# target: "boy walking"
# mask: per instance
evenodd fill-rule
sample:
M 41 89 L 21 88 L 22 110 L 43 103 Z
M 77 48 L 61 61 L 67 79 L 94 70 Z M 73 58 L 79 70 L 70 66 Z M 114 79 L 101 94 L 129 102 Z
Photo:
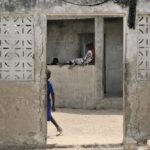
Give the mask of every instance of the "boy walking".
M 55 111 L 55 94 L 54 89 L 52 84 L 49 80 L 51 76 L 51 71 L 47 70 L 47 120 L 52 122 L 56 128 L 59 133 L 58 135 L 60 135 L 62 133 L 62 129 L 58 124 L 53 117 L 51 112 L 54 111 Z

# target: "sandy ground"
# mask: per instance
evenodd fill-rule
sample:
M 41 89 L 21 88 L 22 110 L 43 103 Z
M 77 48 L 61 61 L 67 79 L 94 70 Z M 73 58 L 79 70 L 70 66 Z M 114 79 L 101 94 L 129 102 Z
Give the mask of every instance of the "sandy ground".
M 76 146 L 76 150 L 78 148 L 77 146 L 80 145 L 88 145 L 88 146 L 101 144 L 99 145 L 113 144 L 117 144 L 115 145 L 122 143 L 123 137 L 123 118 L 122 111 L 118 110 L 100 110 L 102 111 L 94 110 L 90 110 L 70 109 L 57 109 L 53 114 L 54 117 L 61 126 L 63 129 L 63 133 L 61 136 L 57 136 L 57 132 L 55 127 L 54 126 L 51 122 L 48 122 L 48 131 L 47 144 L 66 145 L 76 145 Z
M 56 129 L 51 122 L 48 122 L 48 127 L 47 148 L 40 149 L 33 149 L 36 150 L 123 150 L 123 146 L 119 144 L 121 144 L 123 139 L 123 118 L 122 111 L 118 110 L 103 110 L 99 111 L 95 110 L 90 110 L 70 109 L 57 109 L 57 110 L 53 115 L 63 129 L 63 133 L 61 136 L 57 136 L 57 132 Z M 150 147 L 146 146 L 140 146 L 136 148 L 138 149 L 136 150 L 150 150 Z M 6 149 L 9 150 L 17 150 L 15 149 Z M 26 150 L 34 150 L 32 149 L 23 149 Z M 48 148 L 49 146 L 52 148 Z

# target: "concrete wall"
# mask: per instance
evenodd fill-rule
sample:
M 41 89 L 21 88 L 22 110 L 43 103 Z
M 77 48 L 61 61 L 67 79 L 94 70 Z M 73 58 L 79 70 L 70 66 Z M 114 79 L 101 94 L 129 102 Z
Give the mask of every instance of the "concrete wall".
M 43 2 L 42 0 L 34 1 L 35 0 L 28 1 L 24 4 L 18 0 L 14 0 L 12 4 L 9 0 L 5 1 L 3 0 L 0 5 L 1 9 L 1 14 L 5 12 L 5 14 L 14 15 L 18 13 L 21 14 L 27 13 L 33 15 L 35 20 L 35 80 L 32 82 L 11 82 L 1 81 L 0 88 L 0 127 L 0 145 L 15 144 L 44 144 L 46 136 L 46 111 L 44 106 L 45 102 L 45 81 L 46 59 L 46 44 L 45 39 L 46 31 L 45 33 L 46 25 L 46 14 L 49 18 L 53 19 L 64 18 L 67 13 L 66 17 L 82 15 L 88 16 L 89 15 L 119 15 L 125 16 L 125 20 L 127 20 L 127 9 L 122 9 L 119 5 L 115 4 L 111 1 L 107 3 L 100 6 L 90 7 L 75 6 L 70 4 L 67 4 L 61 1 L 49 1 L 47 0 Z M 149 128 L 150 120 L 149 113 L 150 109 L 150 105 L 149 101 L 150 93 L 149 91 L 150 87 L 149 80 L 145 81 L 138 81 L 136 76 L 137 50 L 137 31 L 128 29 L 126 22 L 125 25 L 126 28 L 124 36 L 125 34 L 124 68 L 125 66 L 124 75 L 124 116 L 125 114 L 124 123 L 124 137 L 131 137 L 137 140 L 147 139 L 150 138 L 150 126 Z M 103 76 L 99 69 L 100 68 L 102 69 L 103 51 L 102 53 L 103 43 L 103 37 L 100 35 L 104 32 L 101 27 L 103 27 L 102 18 L 96 17 L 97 23 L 95 24 L 96 34 L 96 59 L 100 61 L 95 63 L 95 69 L 90 69 L 91 73 L 94 71 L 96 75 L 94 80 L 96 80 L 97 84 L 96 94 L 100 94 L 96 97 L 103 97 L 102 89 L 103 88 L 102 83 Z M 150 14 L 150 2 L 147 0 L 138 1 L 137 14 Z M 93 85 L 93 79 L 90 80 L 90 85 Z M 30 5 L 27 7 L 24 5 Z M 31 7 L 30 3 L 33 4 Z M 72 74 L 70 72 L 68 75 Z M 87 76 L 84 74 L 85 78 Z M 84 68 L 80 68 L 81 70 Z M 79 79 L 76 81 L 80 81 Z
M 54 66 L 48 66 L 48 69 L 50 69 L 52 73 L 52 77 L 51 78 L 55 87 L 56 95 L 56 106 L 58 107 L 77 108 L 85 108 L 92 109 L 96 108 L 97 98 L 97 90 L 95 74 L 95 67 L 93 66 L 84 66 L 86 67 L 77 66 L 69 70 L 67 65 L 62 67 Z M 92 76 L 93 78 L 90 77 Z
M 125 100 L 124 110 L 125 114 L 125 136 L 128 137 L 132 137 L 138 141 L 150 138 L 150 126 L 149 128 L 150 120 L 150 116 L 149 118 L 150 110 L 150 100 L 149 102 L 150 94 L 150 81 L 148 80 L 138 80 L 137 75 L 137 70 L 138 64 L 137 66 L 138 48 L 138 41 L 137 43 L 138 37 L 138 30 L 137 26 L 135 30 L 131 30 L 126 27 L 126 36 L 127 34 L 126 43 L 126 53 L 125 60 L 126 64 L 125 85 L 125 94 L 124 92 Z M 149 11 L 150 4 L 149 2 L 145 0 L 146 1 L 139 1 L 137 9 L 137 15 L 142 14 L 150 14 L 150 9 Z M 136 25 L 137 25 L 138 21 L 137 20 Z
M 46 67 L 46 35 L 46 15 L 37 11 L 35 11 L 33 7 L 28 9 L 27 9 L 17 1 L 16 2 L 17 5 L 14 6 L 15 2 L 11 4 L 7 1 L 1 1 L 1 5 L 0 12 L 2 16 L 3 14 L 12 16 L 19 15 L 30 15 L 33 17 L 34 27 L 34 64 L 35 62 L 34 69 L 35 73 L 33 81 L 0 81 L 0 146 L 13 145 L 28 145 L 33 144 L 38 145 L 46 143 L 47 128 L 46 103 L 45 99 L 46 91 L 45 73 Z M 27 4 L 31 3 L 28 0 Z
M 102 8 L 98 7 L 92 8 L 89 10 L 89 7 L 79 7 L 68 4 L 58 1 L 44 1 L 40 0 L 36 1 L 35 0 L 27 1 L 24 3 L 18 0 L 14 0 L 12 4 L 10 1 L 2 1 L 1 5 L 1 14 L 6 13 L 4 14 L 13 15 L 19 14 L 21 15 L 26 14 L 33 15 L 34 20 L 35 36 L 35 76 L 35 80 L 31 82 L 1 81 L 0 88 L 0 109 L 1 113 L 0 122 L 1 127 L 0 130 L 0 146 L 5 145 L 11 144 L 18 145 L 41 144 L 45 144 L 46 142 L 46 101 L 45 97 L 46 93 L 45 79 L 46 63 L 46 28 L 47 22 L 46 17 L 49 19 L 62 19 L 66 18 L 61 14 L 69 14 L 73 16 L 72 14 L 80 15 L 82 12 L 83 16 L 86 12 L 86 18 L 88 18 L 87 13 L 89 11 L 89 13 L 96 14 L 99 10 L 99 13 L 108 11 L 108 6 L 114 11 L 117 8 L 120 13 L 122 13 L 122 9 L 117 5 L 112 9 L 111 5 L 107 4 L 103 5 Z M 67 76 L 71 76 L 74 77 L 76 72 L 80 72 L 76 78 L 70 78 L 69 81 L 73 80 L 75 83 L 71 85 L 75 88 L 73 89 L 71 89 L 66 77 L 62 83 L 66 83 L 68 89 L 71 93 L 75 89 L 77 92 L 79 94 L 75 102 L 77 103 L 77 107 L 88 108 L 94 108 L 97 101 L 96 97 L 102 97 L 102 74 L 99 70 L 102 68 L 103 52 L 102 50 L 103 46 L 103 21 L 101 17 L 95 17 L 96 22 L 95 26 L 96 40 L 96 60 L 101 60 L 95 62 L 95 66 L 86 66 L 82 68 L 80 67 L 73 68 L 71 72 L 65 65 L 62 69 L 54 71 L 54 75 L 58 77 L 57 72 L 60 73 L 65 72 Z M 57 82 L 56 85 L 61 90 L 62 88 L 57 80 L 53 80 Z M 85 73 L 86 71 L 95 78 L 89 78 L 89 75 Z M 79 87 L 87 89 L 88 90 L 79 91 Z M 65 99 L 63 101 L 64 106 L 66 106 Z M 73 97 L 69 97 L 66 101 L 68 101 Z M 65 90 L 67 95 L 68 93 L 67 88 Z M 78 100 L 81 98 L 83 103 Z M 56 68 L 49 68 L 53 70 Z M 75 97 L 76 92 L 73 93 Z M 83 76 L 84 80 L 80 77 Z M 79 84 L 80 81 L 83 84 Z M 89 89 L 92 91 L 89 93 Z M 94 84 L 97 82 L 97 85 Z M 88 83 L 88 79 L 90 79 Z M 53 15 L 58 14 L 55 16 Z

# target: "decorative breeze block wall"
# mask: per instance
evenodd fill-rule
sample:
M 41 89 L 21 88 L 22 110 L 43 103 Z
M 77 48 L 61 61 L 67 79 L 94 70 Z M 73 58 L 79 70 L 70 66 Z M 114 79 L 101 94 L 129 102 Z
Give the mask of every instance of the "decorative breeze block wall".
M 4 15 L 0 16 L 0 80 L 33 80 L 34 78 L 34 33 L 33 20 L 32 16 L 9 16 Z
M 137 42 L 138 49 L 137 56 L 137 80 L 150 80 L 150 15 L 139 15 L 138 17 L 138 21 L 137 30 L 138 28 L 137 35 L 137 39 L 138 37 Z

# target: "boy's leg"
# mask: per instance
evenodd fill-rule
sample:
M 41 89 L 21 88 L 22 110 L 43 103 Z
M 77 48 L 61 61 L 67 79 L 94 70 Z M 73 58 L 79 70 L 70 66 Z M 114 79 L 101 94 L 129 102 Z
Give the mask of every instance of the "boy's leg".
M 62 129 L 57 123 L 53 117 L 52 115 L 51 117 L 51 121 L 55 126 L 56 127 L 58 132 L 62 132 Z

